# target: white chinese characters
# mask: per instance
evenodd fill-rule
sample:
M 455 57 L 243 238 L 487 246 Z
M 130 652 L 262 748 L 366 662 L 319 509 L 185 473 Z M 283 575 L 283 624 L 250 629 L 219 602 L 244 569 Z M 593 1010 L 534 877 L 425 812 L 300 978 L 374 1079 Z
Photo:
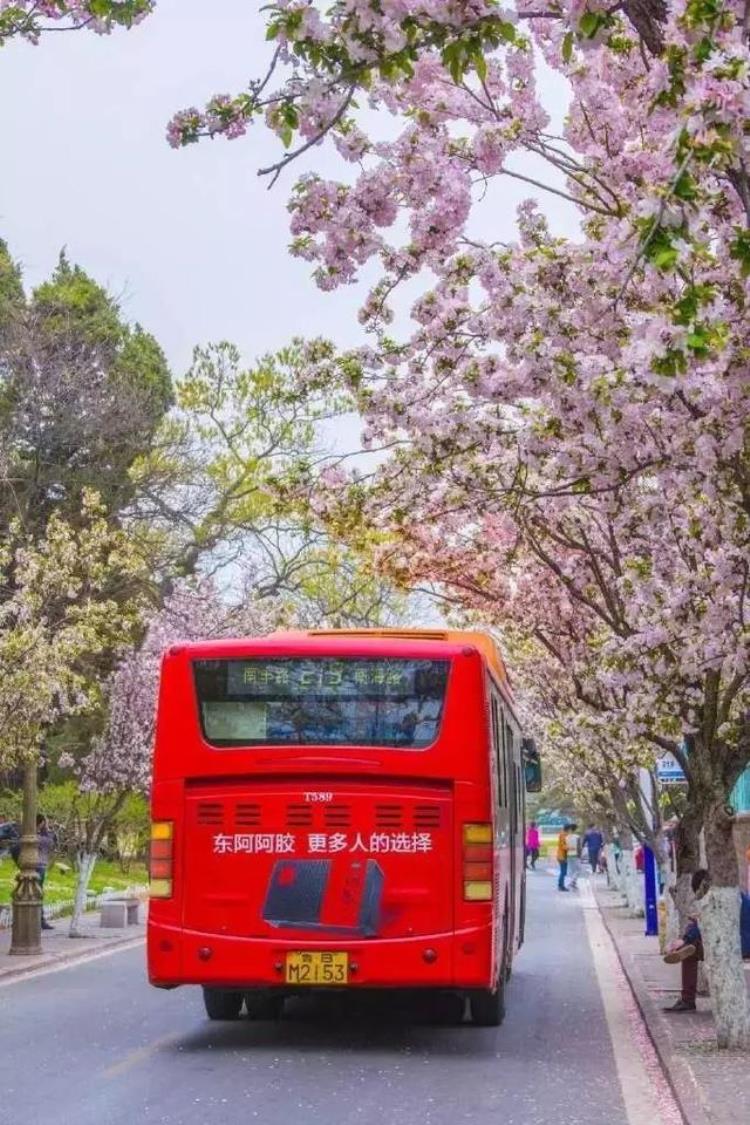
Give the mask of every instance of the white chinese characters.
M 241 853 L 281 855 L 294 853 L 296 849 L 296 837 L 290 833 L 253 833 L 229 834 L 219 833 L 213 837 L 213 850 L 215 854 L 237 854 Z
M 386 854 L 421 854 L 433 851 L 432 833 L 426 832 L 392 832 L 354 833 L 335 832 L 331 833 L 311 833 L 300 839 L 292 833 L 244 833 L 232 834 L 220 833 L 213 836 L 213 850 L 216 855 L 239 854 L 258 855 L 262 854 L 275 855 L 306 854 L 333 855 L 343 853 Z

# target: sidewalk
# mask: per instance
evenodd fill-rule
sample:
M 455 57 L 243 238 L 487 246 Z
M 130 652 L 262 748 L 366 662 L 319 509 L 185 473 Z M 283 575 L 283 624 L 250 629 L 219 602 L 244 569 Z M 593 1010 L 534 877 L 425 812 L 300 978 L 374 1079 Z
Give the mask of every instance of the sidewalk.
M 608 889 L 602 880 L 592 880 L 599 909 L 614 944 L 655 1046 L 687 1125 L 732 1125 L 750 1121 L 750 1060 L 746 1054 L 719 1052 L 716 1047 L 709 998 L 698 998 L 698 1012 L 670 1015 L 661 1010 L 678 999 L 680 988 L 680 967 L 665 965 L 659 952 L 658 939 L 644 936 L 644 920 L 630 918 L 619 894 Z M 746 972 L 746 982 L 750 991 L 750 973 Z
M 142 920 L 145 908 L 141 905 L 139 924 L 116 929 L 100 927 L 100 912 L 87 913 L 81 927 L 86 936 L 72 939 L 68 937 L 70 918 L 64 917 L 53 920 L 55 929 L 42 932 L 42 954 L 28 957 L 7 955 L 11 940 L 10 930 L 0 930 L 0 985 L 42 969 L 52 968 L 84 960 L 121 945 L 134 944 L 144 939 L 146 928 Z

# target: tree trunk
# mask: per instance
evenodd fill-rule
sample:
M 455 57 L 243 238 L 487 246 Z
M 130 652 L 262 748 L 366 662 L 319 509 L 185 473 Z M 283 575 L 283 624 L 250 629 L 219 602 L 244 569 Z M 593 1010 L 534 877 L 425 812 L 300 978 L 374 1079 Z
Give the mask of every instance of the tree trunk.
M 622 889 L 629 911 L 635 916 L 642 916 L 644 912 L 643 890 L 642 883 L 635 866 L 633 844 L 633 835 L 629 828 L 621 828 L 619 835 L 622 847 L 621 865 L 622 879 Z
M 675 909 L 678 931 L 676 936 L 681 937 L 687 925 L 689 915 L 694 908 L 695 900 L 691 885 L 692 875 L 687 873 L 677 875 L 674 885 L 670 890 L 670 895 Z
M 611 844 L 607 844 L 605 848 L 607 863 L 607 874 L 608 884 L 613 891 L 622 892 L 622 879 L 615 860 L 615 847 Z
M 718 796 L 709 804 L 704 821 L 705 843 L 711 881 L 710 890 L 700 902 L 700 925 L 710 983 L 718 1046 L 722 1048 L 750 1048 L 750 1018 L 740 941 L 740 900 L 737 863 L 733 840 L 733 815 L 722 796 Z
M 629 911 L 635 916 L 643 916 L 644 909 L 642 879 L 636 868 L 633 849 L 629 848 L 623 848 L 622 857 L 624 892 Z
M 705 961 L 699 963 L 698 968 L 697 995 L 704 997 L 710 996 L 710 985 L 707 966 Z
M 700 865 L 700 835 L 701 819 L 699 815 L 692 807 L 687 807 L 675 831 L 676 880 L 669 892 L 676 910 L 679 933 L 675 936 L 680 937 L 686 928 L 688 917 L 694 907 L 695 899 L 691 885 L 692 875 Z
M 73 912 L 69 932 L 69 937 L 78 938 L 86 936 L 80 927 L 81 920 L 86 908 L 87 892 L 94 869 L 97 857 L 97 852 L 82 851 L 77 854 L 76 862 L 77 874 Z
M 661 944 L 665 948 L 670 943 L 680 938 L 682 931 L 680 927 L 680 915 L 677 903 L 677 876 L 667 865 L 663 871 L 664 887 L 664 900 L 666 911 L 666 927 Z

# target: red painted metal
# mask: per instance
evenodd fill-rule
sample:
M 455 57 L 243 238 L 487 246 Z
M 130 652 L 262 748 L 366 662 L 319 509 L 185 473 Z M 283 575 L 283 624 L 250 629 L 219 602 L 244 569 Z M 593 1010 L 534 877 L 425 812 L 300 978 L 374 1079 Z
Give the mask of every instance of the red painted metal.
M 492 745 L 488 700 L 492 681 L 515 737 L 508 774 L 520 754 L 520 734 L 510 695 L 483 652 L 452 634 L 450 641 L 391 636 L 281 634 L 261 639 L 190 644 L 172 648 L 163 658 L 157 722 L 152 803 L 153 819 L 173 821 L 172 897 L 151 900 L 148 927 L 148 969 L 151 982 L 162 987 L 188 983 L 232 987 L 283 986 L 286 953 L 301 951 L 347 952 L 350 987 L 410 987 L 491 988 L 497 978 L 504 949 L 508 968 L 522 925 L 518 906 L 523 868 L 522 797 L 511 838 L 511 814 L 499 801 L 498 769 Z M 306 656 L 449 660 L 450 668 L 442 722 L 436 741 L 423 751 L 364 746 L 265 746 L 214 749 L 201 736 L 191 664 L 194 660 Z M 494 901 L 465 901 L 464 863 L 480 863 L 476 875 L 494 883 Z M 491 849 L 464 847 L 463 825 L 492 823 Z

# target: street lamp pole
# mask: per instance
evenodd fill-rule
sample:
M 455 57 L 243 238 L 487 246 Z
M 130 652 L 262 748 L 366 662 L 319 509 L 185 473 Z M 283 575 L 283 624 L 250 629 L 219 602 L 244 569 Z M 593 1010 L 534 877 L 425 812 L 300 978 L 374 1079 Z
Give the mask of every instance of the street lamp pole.
M 12 897 L 12 936 L 9 955 L 30 956 L 41 954 L 42 890 L 38 872 L 39 860 L 37 826 L 37 763 L 35 759 L 27 761 L 24 767 L 22 830 L 18 870 Z

